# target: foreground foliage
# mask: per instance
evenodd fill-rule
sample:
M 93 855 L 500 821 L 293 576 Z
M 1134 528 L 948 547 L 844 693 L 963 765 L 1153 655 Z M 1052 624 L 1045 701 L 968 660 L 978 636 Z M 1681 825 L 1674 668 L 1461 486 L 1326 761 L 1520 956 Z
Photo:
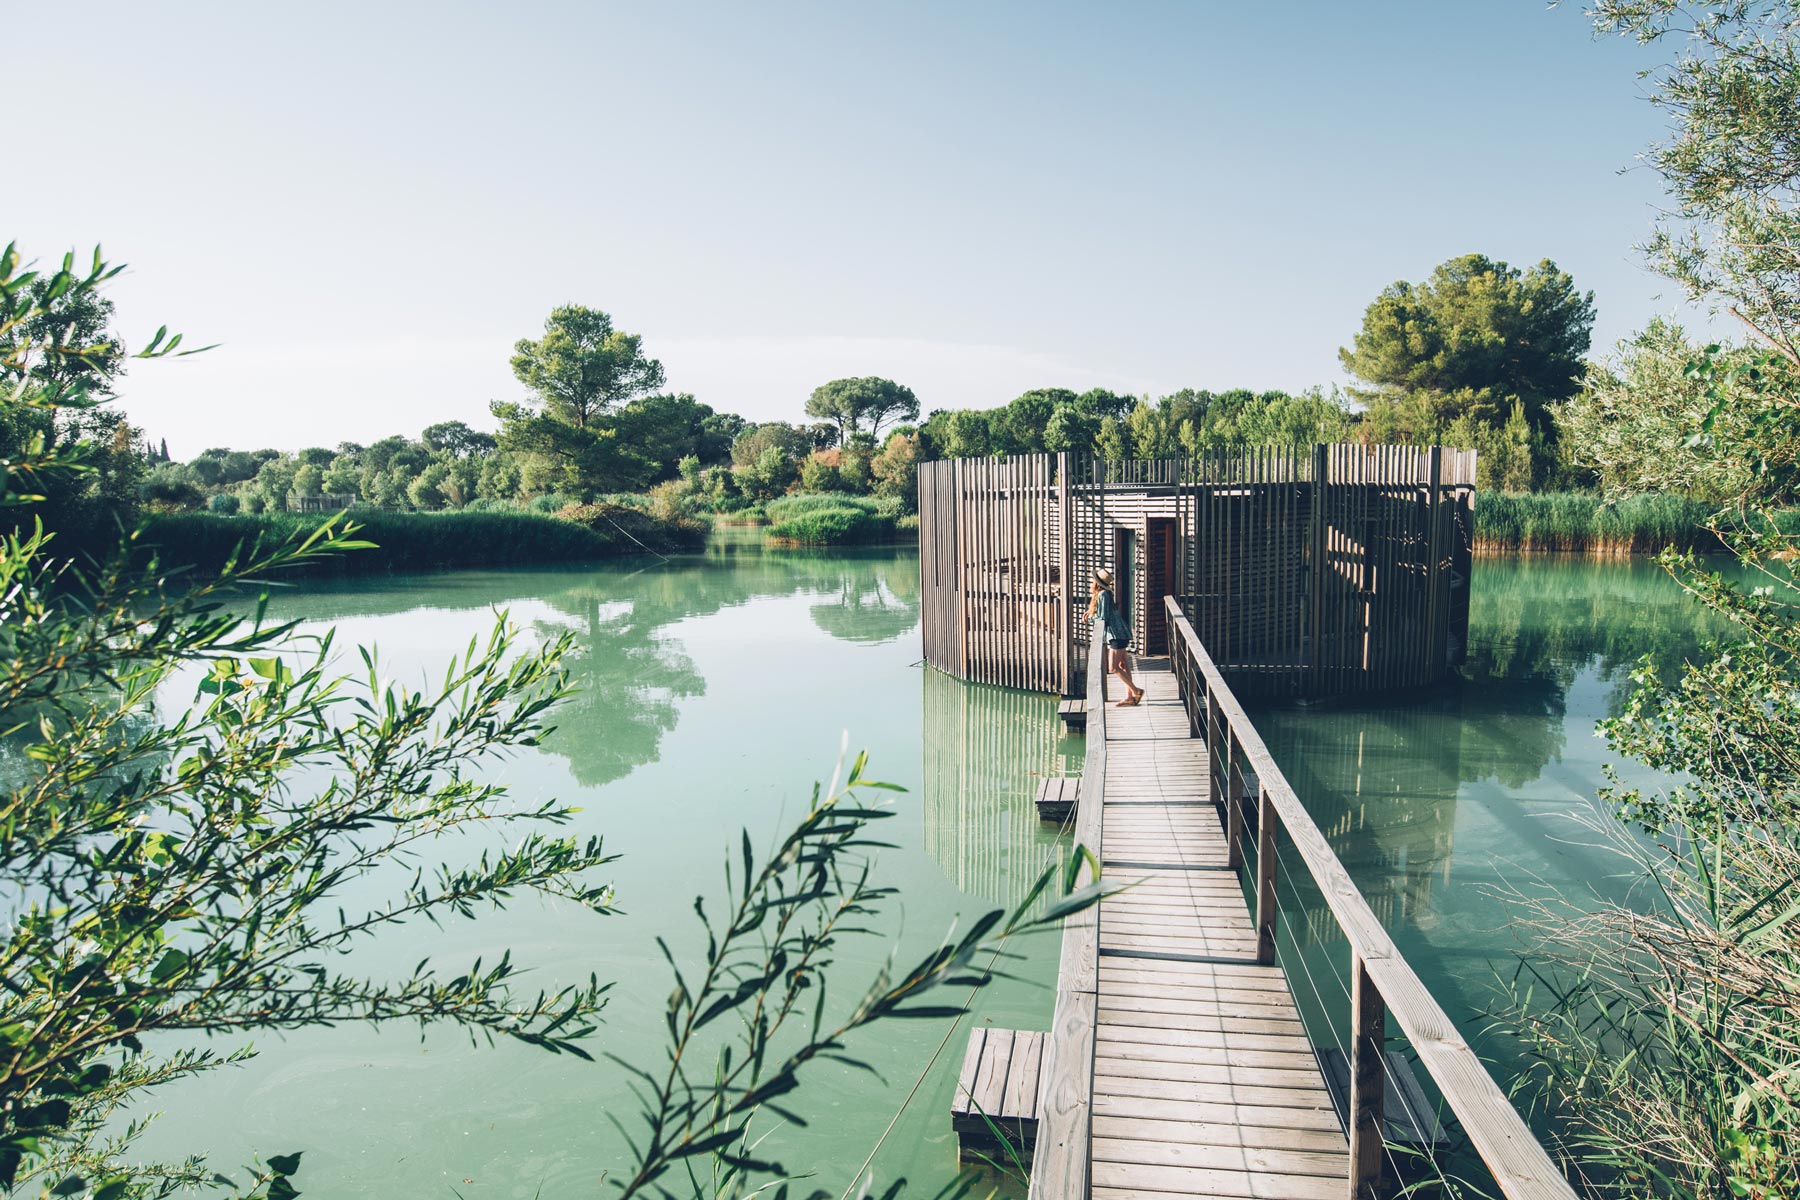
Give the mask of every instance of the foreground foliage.
M 1594 471 L 1602 491 L 1611 497 L 1665 491 L 1716 507 L 1742 499 L 1757 503 L 1791 503 L 1800 497 L 1796 468 L 1800 461 L 1800 413 L 1788 398 L 1800 393 L 1800 373 L 1779 356 L 1752 346 L 1699 346 L 1672 322 L 1655 321 L 1642 332 L 1621 344 L 1611 362 L 1591 368 L 1582 391 L 1557 410 L 1557 424 L 1571 459 Z
M 1613 748 L 1684 781 L 1662 792 L 1619 785 L 1605 793 L 1617 810 L 1655 840 L 1615 835 L 1618 850 L 1649 885 L 1639 905 L 1605 905 L 1589 911 L 1538 904 L 1545 936 L 1521 993 L 1518 1016 L 1539 1058 L 1546 1095 L 1565 1123 L 1566 1150 L 1596 1189 L 1626 1195 L 1779 1197 L 1800 1184 L 1800 876 L 1800 589 L 1787 558 L 1800 542 L 1770 530 L 1728 529 L 1725 534 L 1758 573 L 1758 588 L 1744 591 L 1683 556 L 1664 560 L 1696 601 L 1733 624 L 1730 646 L 1674 677 L 1646 662 L 1624 714 L 1602 726 Z
M 301 1153 L 272 1154 L 234 1182 L 197 1154 L 170 1164 L 135 1160 L 146 1092 L 250 1057 L 247 1035 L 348 1022 L 443 1024 L 584 1059 L 609 987 L 593 975 L 536 992 L 514 989 L 515 965 L 505 949 L 443 973 L 430 961 L 358 971 L 346 954 L 405 922 L 471 919 L 527 893 L 603 916 L 614 909 L 600 839 L 557 835 L 575 811 L 552 801 L 518 804 L 486 773 L 496 756 L 540 745 L 550 710 L 570 693 L 567 636 L 532 649 L 502 620 L 423 689 L 395 684 L 369 652 L 346 674 L 329 637 L 308 642 L 240 597 L 271 575 L 369 546 L 356 526 L 331 521 L 288 538 L 249 538 L 210 573 L 167 569 L 140 536 L 90 570 L 77 569 L 40 522 L 0 541 L 0 871 L 12 899 L 0 949 L 0 1187 L 13 1194 L 117 1200 L 205 1188 L 263 1200 L 292 1200 Z M 1063 869 L 1062 899 L 1046 900 L 1060 870 L 1052 866 L 1013 913 L 990 912 L 905 971 L 883 970 L 844 1012 L 828 1004 L 825 977 L 841 939 L 864 932 L 891 891 L 873 883 L 868 826 L 890 813 L 871 803 L 860 757 L 759 864 L 745 835 L 722 923 L 697 904 L 707 936 L 699 977 L 678 976 L 669 1006 L 667 1067 L 635 1068 L 645 1123 L 622 1194 L 735 1196 L 788 1187 L 783 1166 L 757 1152 L 752 1121 L 802 1121 L 791 1095 L 808 1063 L 857 1067 L 848 1036 L 882 1018 L 954 1018 L 962 1009 L 919 1002 L 932 988 L 985 985 L 1011 936 L 1048 928 L 1098 895 L 1074 886 L 1082 856 Z M 92 405 L 91 372 L 51 368 L 112 347 L 29 336 L 46 304 L 96 291 L 118 272 L 96 257 L 90 272 L 31 273 L 10 247 L 0 259 L 0 415 Z M 25 437 L 0 464 L 0 504 L 16 507 L 42 499 L 33 488 L 88 469 L 86 443 Z M 161 331 L 140 358 L 180 352 Z
M 446 979 L 428 961 L 384 979 L 347 969 L 342 953 L 405 920 L 469 917 L 527 891 L 605 913 L 611 893 L 590 874 L 607 860 L 598 843 L 548 834 L 571 813 L 553 802 L 520 806 L 474 773 L 496 754 L 539 743 L 547 710 L 567 692 L 562 642 L 525 655 L 504 623 L 451 664 L 438 686 L 416 690 L 391 683 L 367 654 L 357 675 L 337 673 L 329 639 L 296 656 L 290 626 L 228 608 L 234 590 L 271 572 L 365 546 L 352 527 L 327 524 L 304 538 L 243 549 L 203 582 L 176 577 L 123 551 L 88 573 L 51 554 L 55 535 L 38 526 L 0 542 L 0 868 L 13 901 L 0 959 L 0 1186 L 53 1190 L 58 1196 L 157 1194 L 216 1180 L 203 1160 L 144 1166 L 128 1161 L 142 1123 L 118 1119 L 143 1090 L 242 1059 L 247 1046 L 171 1048 L 168 1033 L 236 1035 L 341 1022 L 441 1021 L 574 1054 L 605 998 L 597 979 L 545 992 L 514 994 L 509 956 L 474 962 Z M 78 408 L 96 401 L 80 374 L 56 378 L 43 364 L 84 354 L 82 345 L 18 339 L 9 347 L 0 401 L 6 410 Z M 83 275 L 66 262 L 44 290 L 9 247 L 0 269 L 0 330 L 29 331 L 31 314 L 67 295 L 96 291 L 117 272 L 99 260 Z M 5 503 L 29 502 L 34 484 L 84 470 L 83 447 L 33 439 L 5 463 Z M 248 1179 L 256 1194 L 291 1196 L 298 1155 L 274 1155 Z M 159 720 L 157 698 L 187 683 L 197 701 Z M 391 886 L 373 903 L 341 899 L 361 881 L 379 878 Z M 142 356 L 168 354 L 180 343 L 159 334 Z M 490 842 L 484 831 L 508 831 L 511 845 Z
M 1599 29 L 1680 46 L 1673 63 L 1650 76 L 1651 98 L 1675 118 L 1672 137 L 1648 156 L 1675 201 L 1673 217 L 1649 248 L 1654 262 L 1698 298 L 1726 308 L 1754 333 L 1759 350 L 1689 349 L 1666 327 L 1649 332 L 1579 420 L 1594 434 L 1595 462 L 1618 491 L 1677 486 L 1726 504 L 1714 524 L 1753 582 L 1735 587 L 1691 558 L 1669 554 L 1663 562 L 1696 601 L 1729 625 L 1731 636 L 1708 657 L 1671 674 L 1668 664 L 1645 663 L 1625 713 L 1603 727 L 1614 748 L 1678 780 L 1665 790 L 1616 785 L 1606 796 L 1645 836 L 1617 835 L 1620 850 L 1644 885 L 1640 903 L 1571 911 L 1563 903 L 1540 906 L 1540 963 L 1525 974 L 1515 1018 L 1539 1058 L 1538 1078 L 1572 1165 L 1597 1193 L 1628 1196 L 1788 1198 L 1800 1193 L 1800 579 L 1800 537 L 1769 520 L 1761 506 L 1793 496 L 1800 418 L 1800 159 L 1792 152 L 1800 118 L 1800 6 L 1789 0 L 1737 0 L 1697 11 L 1672 0 L 1600 0 L 1594 8 Z
M 631 1074 L 642 1111 L 637 1130 L 620 1123 L 635 1151 L 635 1168 L 623 1185 L 623 1195 L 726 1198 L 746 1196 L 793 1181 L 793 1174 L 764 1140 L 778 1123 L 806 1124 L 794 1106 L 802 1069 L 824 1062 L 874 1074 L 852 1049 L 851 1035 L 877 1021 L 896 1019 L 956 1020 L 967 1005 L 927 1002 L 941 988 L 978 989 L 994 979 L 996 963 L 1018 958 L 1005 948 L 1010 939 L 1047 931 L 1100 899 L 1099 884 L 1076 887 L 1084 866 L 1097 876 L 1099 864 L 1078 849 L 1061 865 L 1048 865 L 1011 911 L 991 910 L 945 940 L 908 969 L 884 968 L 846 1008 L 832 1004 L 827 990 L 835 957 L 846 938 L 870 935 L 872 921 L 896 892 L 873 881 L 871 853 L 888 845 L 871 837 L 871 825 L 895 814 L 869 797 L 896 788 L 866 779 L 863 755 L 850 765 L 843 786 L 815 789 L 808 815 L 759 862 L 747 834 L 727 868 L 726 896 L 720 910 L 710 910 L 704 897 L 694 902 L 707 945 L 699 965 L 685 971 L 671 948 L 662 945 L 676 984 L 665 1007 L 663 1060 L 646 1064 L 614 1056 Z M 810 1200 L 829 1200 L 831 1193 L 816 1189 Z M 853 1179 L 845 1194 L 872 1181 Z M 897 1196 L 903 1179 L 883 1195 Z

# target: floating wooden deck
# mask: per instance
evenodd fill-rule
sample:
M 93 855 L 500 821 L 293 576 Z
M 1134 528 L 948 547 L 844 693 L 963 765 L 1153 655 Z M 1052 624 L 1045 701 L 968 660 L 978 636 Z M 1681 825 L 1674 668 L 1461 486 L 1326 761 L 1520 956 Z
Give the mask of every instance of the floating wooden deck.
M 958 1138 L 959 1156 L 963 1161 L 1006 1163 L 1016 1160 L 1029 1164 L 1035 1140 L 1044 1049 L 1047 1033 L 980 1027 L 971 1031 L 952 1107 L 952 1127 Z
M 1085 729 L 1087 717 L 1085 700 L 1078 698 L 1060 700 L 1058 711 L 1060 718 L 1071 731 Z
M 1053 776 L 1041 779 L 1035 799 L 1035 804 L 1040 820 L 1059 822 L 1065 822 L 1076 808 L 1079 794 L 1080 777 Z
M 1407 1063 L 1413 1057 L 1506 1200 L 1575 1200 L 1572 1188 L 1383 928 L 1263 744 L 1174 597 L 1166 600 L 1173 669 L 1140 671 L 1144 702 L 1124 709 L 1107 703 L 1098 638 L 1090 642 L 1087 667 L 1088 746 L 1073 818 L 1073 837 L 1098 857 L 1108 896 L 1064 922 L 1054 1015 L 1044 1053 L 1029 1200 L 1165 1200 L 1176 1195 L 1276 1200 L 1363 1200 L 1395 1182 L 1405 1161 L 1433 1166 L 1450 1141 Z M 1337 1095 L 1293 998 L 1279 955 L 1278 839 L 1317 886 L 1328 918 L 1345 941 L 1349 1034 L 1332 1066 Z M 1388 1052 L 1389 1021 L 1410 1046 L 1410 1057 Z

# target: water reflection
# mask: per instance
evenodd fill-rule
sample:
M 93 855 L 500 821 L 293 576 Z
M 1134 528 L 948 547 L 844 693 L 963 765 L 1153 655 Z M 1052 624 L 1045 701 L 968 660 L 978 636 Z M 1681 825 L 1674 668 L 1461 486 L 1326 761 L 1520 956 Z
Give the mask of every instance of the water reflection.
M 1624 899 L 1628 881 L 1589 824 L 1612 819 L 1598 796 L 1615 757 L 1596 733 L 1597 721 L 1619 712 L 1629 688 L 1629 673 L 1646 654 L 1672 671 L 1723 633 L 1653 562 L 1513 559 L 1478 561 L 1474 578 L 1469 653 L 1460 678 L 1430 694 L 1308 709 L 1272 708 L 1254 714 L 1271 752 L 1401 950 L 1481 1050 L 1506 1062 L 1510 1054 L 1485 1027 L 1525 942 L 1510 894 L 1548 889 L 1579 904 L 1585 896 Z M 1347 946 L 1292 848 L 1282 854 L 1283 955 L 1315 1039 L 1322 1047 L 1347 1039 Z M 1619 765 L 1626 778 L 1647 779 L 1641 767 Z
M 423 610 L 510 609 L 519 622 L 546 640 L 567 630 L 576 636 L 570 667 L 578 692 L 555 717 L 559 730 L 544 748 L 566 760 L 576 781 L 591 787 L 613 782 L 657 758 L 662 740 L 676 727 L 682 702 L 706 694 L 706 682 L 672 630 L 677 624 L 767 597 L 803 594 L 818 597 L 809 610 L 816 627 L 839 640 L 864 645 L 891 642 L 917 626 L 919 612 L 917 556 L 892 550 L 829 553 L 765 549 L 759 541 L 730 540 L 710 545 L 705 553 L 645 563 L 633 571 L 611 563 L 603 567 L 415 576 L 377 592 L 359 579 L 311 584 L 285 608 L 310 621 L 337 621 Z
M 814 623 L 831 636 L 850 642 L 877 644 L 896 640 L 912 630 L 919 620 L 919 579 L 916 571 L 905 573 L 878 571 L 873 563 L 852 563 L 850 569 L 842 572 L 836 593 L 829 600 L 812 606 L 811 613 Z
M 1556 770 L 1572 755 L 1592 757 L 1595 718 L 1618 712 L 1628 690 L 1628 674 L 1646 654 L 1674 670 L 1722 631 L 1653 564 L 1635 560 L 1618 562 L 1514 559 L 1480 561 L 1476 569 L 1468 660 L 1458 681 L 1425 695 L 1305 710 L 1270 709 L 1257 720 L 1276 758 L 1342 856 L 1372 871 L 1431 874 L 1452 857 L 1458 798 L 1476 784 L 1489 810 L 1526 799 L 1547 779 L 1566 786 L 1604 781 L 1569 779 Z M 1397 896 L 1396 915 L 1421 908 Z M 1399 892 L 1426 896 L 1410 879 Z
M 1657 564 L 1639 558 L 1595 561 L 1549 557 L 1478 560 L 1474 569 L 1469 657 L 1462 675 L 1472 685 L 1501 680 L 1511 685 L 1541 679 L 1566 692 L 1580 671 L 1591 670 L 1608 684 L 1617 684 L 1647 654 L 1671 673 L 1708 642 L 1728 632 L 1725 625 L 1699 608 Z M 1614 712 L 1624 695 L 1614 691 Z
M 1054 697 L 988 685 L 966 683 L 929 668 L 923 672 L 924 736 L 924 846 L 951 882 L 962 891 L 1008 909 L 1021 900 L 1048 861 L 1057 829 L 1038 821 L 1034 801 L 1038 781 L 1045 776 L 1079 774 L 1082 759 L 1080 741 L 1062 736 Z

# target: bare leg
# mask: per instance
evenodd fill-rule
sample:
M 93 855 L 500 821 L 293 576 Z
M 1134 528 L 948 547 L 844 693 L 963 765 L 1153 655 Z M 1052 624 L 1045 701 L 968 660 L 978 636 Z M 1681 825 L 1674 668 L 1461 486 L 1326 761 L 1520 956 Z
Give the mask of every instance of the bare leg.
M 1113 671 L 1127 687 L 1128 697 L 1120 702 L 1120 706 L 1134 705 L 1141 701 L 1144 694 L 1142 690 L 1135 685 L 1130 673 L 1128 653 L 1124 651 L 1112 651 Z

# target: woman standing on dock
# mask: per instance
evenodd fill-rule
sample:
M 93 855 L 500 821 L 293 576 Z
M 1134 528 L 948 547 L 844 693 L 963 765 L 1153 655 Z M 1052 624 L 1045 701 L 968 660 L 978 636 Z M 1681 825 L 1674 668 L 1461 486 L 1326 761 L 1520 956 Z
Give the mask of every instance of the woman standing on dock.
M 1144 691 L 1136 686 L 1131 677 L 1127 649 L 1130 637 L 1130 629 L 1118 607 L 1112 593 L 1114 578 L 1111 572 L 1104 568 L 1098 568 L 1093 572 L 1090 599 L 1085 618 L 1091 622 L 1097 611 L 1105 627 L 1110 671 L 1117 674 L 1128 690 L 1128 696 L 1119 702 L 1120 707 L 1137 705 L 1143 699 Z

